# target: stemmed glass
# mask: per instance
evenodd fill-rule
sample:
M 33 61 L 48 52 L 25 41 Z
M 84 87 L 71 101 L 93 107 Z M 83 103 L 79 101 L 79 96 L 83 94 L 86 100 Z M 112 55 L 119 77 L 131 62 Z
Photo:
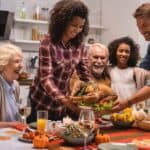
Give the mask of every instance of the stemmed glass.
M 29 116 L 31 112 L 31 106 L 30 101 L 28 98 L 27 100 L 19 99 L 18 103 L 20 118 L 21 116 L 21 121 L 26 127 L 26 120 L 27 116 Z
M 84 150 L 87 150 L 87 138 L 92 131 L 93 127 L 94 129 L 95 119 L 94 112 L 89 108 L 84 108 L 86 109 L 82 109 L 79 116 L 79 121 L 78 119 L 80 129 L 84 136 Z

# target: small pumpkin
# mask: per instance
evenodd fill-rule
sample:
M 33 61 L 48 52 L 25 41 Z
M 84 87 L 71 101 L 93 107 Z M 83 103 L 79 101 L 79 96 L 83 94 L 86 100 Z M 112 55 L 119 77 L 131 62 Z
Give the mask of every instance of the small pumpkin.
M 110 142 L 110 136 L 107 134 L 100 133 L 102 134 L 98 133 L 97 134 L 95 138 L 96 145 L 97 144 Z
M 45 135 L 38 135 L 34 137 L 33 142 L 33 146 L 36 148 L 47 148 L 49 143 L 49 140 L 47 136 Z

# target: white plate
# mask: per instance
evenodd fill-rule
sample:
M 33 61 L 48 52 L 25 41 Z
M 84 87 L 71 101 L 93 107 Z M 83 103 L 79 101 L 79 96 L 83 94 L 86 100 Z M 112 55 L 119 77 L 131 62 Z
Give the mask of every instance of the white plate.
M 111 115 L 107 114 L 109 115 L 103 115 L 102 118 L 103 119 L 107 121 L 110 121 L 111 119 Z
M 131 143 L 102 143 L 104 144 L 99 144 L 98 146 L 98 150 L 138 150 L 135 144 Z

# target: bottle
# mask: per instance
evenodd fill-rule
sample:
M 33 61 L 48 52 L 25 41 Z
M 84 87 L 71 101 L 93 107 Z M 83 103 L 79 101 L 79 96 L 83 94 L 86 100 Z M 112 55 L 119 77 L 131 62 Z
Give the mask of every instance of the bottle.
M 23 1 L 19 12 L 19 18 L 24 19 L 26 18 L 26 10 L 25 3 Z
M 37 20 L 41 20 L 41 9 L 39 5 L 36 5 L 34 14 L 33 15 L 33 19 Z
M 40 35 L 38 27 L 36 27 L 36 26 L 32 28 L 32 40 L 40 40 Z
M 41 10 L 42 20 L 46 20 L 47 22 L 48 18 L 49 12 L 48 13 L 49 9 L 45 7 L 44 6 Z

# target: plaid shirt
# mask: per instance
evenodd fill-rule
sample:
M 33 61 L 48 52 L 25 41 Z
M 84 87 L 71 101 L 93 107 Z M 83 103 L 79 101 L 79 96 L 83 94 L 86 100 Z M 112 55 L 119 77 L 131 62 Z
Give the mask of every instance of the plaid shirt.
M 60 43 L 56 45 L 52 44 L 49 36 L 46 36 L 44 40 L 41 43 L 39 50 L 39 66 L 38 71 L 32 86 L 31 85 L 30 95 L 32 104 L 35 110 L 40 109 L 45 109 L 57 113 L 58 115 L 65 111 L 65 106 L 61 103 L 61 99 L 67 94 L 70 80 L 72 73 L 76 70 L 81 80 L 88 81 L 89 79 L 89 72 L 85 64 L 87 64 L 87 54 L 83 45 L 78 48 L 75 48 L 68 44 L 67 46 L 60 42 Z

